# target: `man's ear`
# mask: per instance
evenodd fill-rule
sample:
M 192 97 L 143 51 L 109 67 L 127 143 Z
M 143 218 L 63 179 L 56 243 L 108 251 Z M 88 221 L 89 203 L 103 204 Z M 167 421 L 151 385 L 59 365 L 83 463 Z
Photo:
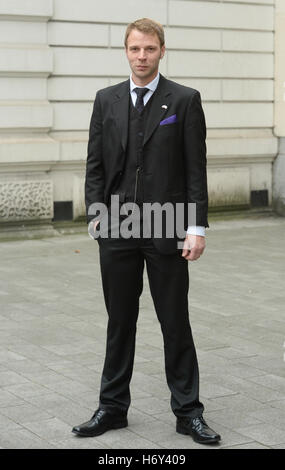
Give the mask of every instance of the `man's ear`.
M 164 44 L 161 48 L 161 53 L 160 58 L 161 60 L 164 56 L 165 52 L 165 46 Z

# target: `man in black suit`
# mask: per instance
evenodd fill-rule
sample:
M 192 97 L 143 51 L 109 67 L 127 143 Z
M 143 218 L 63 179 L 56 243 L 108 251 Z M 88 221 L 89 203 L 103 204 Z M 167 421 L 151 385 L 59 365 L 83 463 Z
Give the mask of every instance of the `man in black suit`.
M 188 301 L 188 261 L 194 261 L 200 257 L 205 247 L 205 229 L 208 225 L 207 217 L 208 205 L 206 167 L 206 125 L 199 92 L 166 79 L 158 72 L 159 64 L 165 53 L 164 34 L 162 26 L 154 21 L 144 18 L 128 25 L 125 38 L 126 53 L 132 73 L 129 80 L 99 91 L 96 96 L 90 125 L 85 188 L 87 216 L 90 231 L 99 244 L 102 281 L 108 320 L 106 354 L 101 383 L 99 407 L 89 421 L 73 428 L 75 434 L 83 436 L 97 436 L 108 430 L 127 426 L 127 414 L 131 399 L 129 387 L 132 374 L 135 349 L 136 323 L 139 310 L 139 299 L 143 286 L 143 269 L 146 264 L 151 293 L 164 340 L 166 378 L 171 394 L 171 408 L 177 419 L 176 432 L 191 435 L 196 442 L 209 443 L 220 441 L 220 436 L 208 427 L 202 415 L 204 408 L 199 399 L 199 374 L 196 353 L 189 322 Z M 161 219 L 159 235 L 154 231 L 149 218 L 147 224 L 149 231 L 145 231 L 145 206 L 152 203 L 182 205 L 184 230 L 182 249 L 178 245 L 181 235 L 169 236 L 167 223 Z M 132 219 L 140 230 L 140 235 L 128 237 L 121 231 L 114 238 L 114 219 L 110 224 L 112 200 L 115 196 L 119 202 L 120 212 L 115 220 L 120 228 L 129 215 L 129 207 L 134 217 L 134 207 L 139 210 L 139 216 Z M 108 220 L 103 234 L 103 216 L 95 217 L 94 206 L 106 204 Z M 195 224 L 190 221 L 188 207 L 195 204 Z M 176 219 L 178 214 L 175 208 L 171 215 Z

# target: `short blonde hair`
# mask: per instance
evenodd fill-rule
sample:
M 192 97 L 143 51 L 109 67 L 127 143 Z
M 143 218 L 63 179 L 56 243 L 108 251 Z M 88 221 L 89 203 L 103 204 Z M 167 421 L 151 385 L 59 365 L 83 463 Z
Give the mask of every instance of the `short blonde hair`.
M 160 43 L 161 48 L 165 43 L 164 32 L 163 28 L 161 24 L 155 21 L 148 18 L 144 18 L 136 20 L 128 25 L 126 30 L 124 43 L 126 48 L 127 48 L 127 42 L 130 32 L 135 29 L 141 32 L 148 34 L 155 34 L 158 36 Z

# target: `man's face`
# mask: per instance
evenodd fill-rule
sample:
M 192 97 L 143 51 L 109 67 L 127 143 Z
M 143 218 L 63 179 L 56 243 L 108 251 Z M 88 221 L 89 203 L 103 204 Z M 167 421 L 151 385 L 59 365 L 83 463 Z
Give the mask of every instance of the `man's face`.
M 147 83 L 153 79 L 157 75 L 160 59 L 164 56 L 165 50 L 165 46 L 160 47 L 160 42 L 158 36 L 155 34 L 145 34 L 135 29 L 129 34 L 127 42 L 126 53 L 134 79 Z

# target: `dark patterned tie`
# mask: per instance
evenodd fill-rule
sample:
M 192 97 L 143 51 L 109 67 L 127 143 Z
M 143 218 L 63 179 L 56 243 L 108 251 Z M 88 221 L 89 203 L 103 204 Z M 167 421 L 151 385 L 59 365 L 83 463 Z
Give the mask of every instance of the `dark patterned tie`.
M 147 88 L 134 88 L 134 90 L 132 90 L 136 92 L 137 96 L 135 107 L 138 111 L 140 113 L 142 112 L 144 108 L 144 104 L 143 99 L 144 95 L 150 90 Z

